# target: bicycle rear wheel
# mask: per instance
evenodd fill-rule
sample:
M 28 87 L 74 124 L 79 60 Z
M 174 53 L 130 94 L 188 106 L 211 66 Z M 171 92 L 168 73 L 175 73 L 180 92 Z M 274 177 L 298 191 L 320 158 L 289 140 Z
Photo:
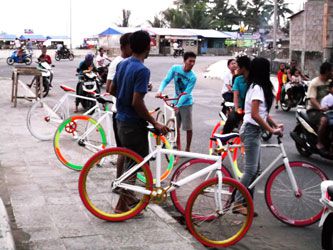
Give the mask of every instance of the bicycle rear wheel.
M 216 171 L 214 171 L 209 174 L 200 177 L 195 179 L 172 191 L 170 194 L 172 201 L 177 210 L 183 215 L 185 214 L 185 210 L 187 201 L 190 195 L 195 188 L 204 181 L 215 176 Z M 194 173 L 195 173 L 204 168 L 215 163 L 215 161 L 202 159 L 190 159 L 182 163 L 175 171 L 171 179 L 171 182 L 176 182 Z M 222 166 L 221 170 L 224 177 L 229 177 L 231 176 L 228 170 L 223 166 Z
M 227 247 L 233 245 L 243 238 L 251 226 L 253 218 L 254 210 L 252 199 L 247 189 L 240 183 L 233 179 L 227 177 L 222 179 L 222 188 L 219 188 L 218 177 L 207 180 L 204 182 L 195 189 L 190 196 L 186 208 L 186 224 L 192 235 L 202 244 L 209 247 Z M 237 212 L 237 208 L 238 204 L 233 203 L 234 194 L 237 190 L 241 195 L 242 205 L 247 208 L 247 215 L 242 215 Z
M 265 193 L 266 204 L 271 212 L 277 219 L 286 224 L 299 227 L 311 225 L 319 220 L 323 211 L 323 208 L 319 201 L 321 195 L 320 186 L 321 182 L 328 179 L 324 172 L 317 167 L 309 163 L 303 162 L 290 162 L 290 166 L 296 180 L 297 185 L 299 189 L 299 194 L 295 194 L 291 186 L 287 171 L 284 164 L 281 165 L 273 171 L 266 182 Z
M 150 198 L 149 194 L 153 189 L 153 184 L 152 175 L 147 163 L 142 166 L 135 173 L 119 183 L 120 186 L 115 187 L 114 185 L 116 178 L 124 173 L 124 169 L 128 170 L 137 164 L 142 162 L 143 158 L 134 152 L 124 148 L 109 148 L 99 152 L 89 159 L 80 173 L 79 182 L 79 192 L 81 200 L 87 209 L 95 216 L 103 220 L 112 221 L 123 221 L 132 218 L 138 214 L 148 205 Z M 145 183 L 141 182 L 135 175 L 139 173 L 144 176 L 146 181 Z M 121 185 L 127 185 L 126 188 Z
M 222 120 L 220 121 L 215 125 L 213 129 L 210 137 L 213 138 L 215 133 L 219 134 L 222 134 L 223 132 L 223 128 L 225 123 L 226 122 Z M 209 153 L 210 155 L 215 154 L 215 150 L 217 147 L 217 142 L 212 140 L 209 140 Z
M 32 136 L 39 140 L 52 140 L 52 139 L 57 128 L 63 121 L 66 117 L 66 113 L 64 109 L 59 102 L 51 99 L 42 99 L 33 104 L 33 105 L 30 109 L 27 115 L 26 122 L 27 120 L 27 127 Z
M 96 125 L 97 121 L 92 118 L 88 116 L 72 116 L 59 125 L 54 137 L 54 149 L 57 157 L 63 165 L 71 169 L 80 171 L 89 158 L 93 156 L 97 152 L 105 148 L 107 144 L 107 141 L 105 133 L 101 125 L 100 124 Z M 89 128 L 91 132 L 84 137 L 83 136 Z

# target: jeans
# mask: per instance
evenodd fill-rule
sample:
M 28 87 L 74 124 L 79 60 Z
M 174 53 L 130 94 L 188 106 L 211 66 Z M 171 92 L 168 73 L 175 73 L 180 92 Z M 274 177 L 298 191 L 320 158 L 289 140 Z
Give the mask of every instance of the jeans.
M 248 123 L 242 125 L 240 132 L 241 139 L 244 144 L 245 152 L 245 166 L 243 175 L 240 181 L 245 187 L 249 187 L 256 177 L 259 170 L 260 156 L 260 149 L 261 139 L 260 141 L 261 133 L 261 127 Z M 238 192 L 236 195 L 236 201 L 240 201 L 241 196 Z M 253 190 L 249 190 L 253 198 L 254 188 Z

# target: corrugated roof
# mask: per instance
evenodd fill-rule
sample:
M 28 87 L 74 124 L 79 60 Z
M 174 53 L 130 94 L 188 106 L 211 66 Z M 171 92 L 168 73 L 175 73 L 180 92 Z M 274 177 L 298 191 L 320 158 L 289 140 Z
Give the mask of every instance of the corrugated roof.
M 66 36 L 54 36 L 50 35 L 52 36 L 46 36 L 46 39 L 58 39 L 63 40 L 70 39 L 70 37 Z
M 231 36 L 223 32 L 218 31 L 211 29 L 187 29 L 191 32 L 198 36 L 201 36 L 207 38 L 231 38 Z
M 150 28 L 145 28 L 145 30 L 150 31 L 156 35 L 165 36 L 196 36 L 196 34 L 195 34 L 188 29 L 172 28 L 158 28 L 148 27 Z
M 17 35 L 7 34 L 0 34 L 0 40 L 15 40 L 16 36 Z
M 20 38 L 20 40 L 25 40 L 29 39 L 35 41 L 45 41 L 46 39 L 45 37 L 41 35 L 37 35 L 25 34 L 26 35 L 21 35 Z

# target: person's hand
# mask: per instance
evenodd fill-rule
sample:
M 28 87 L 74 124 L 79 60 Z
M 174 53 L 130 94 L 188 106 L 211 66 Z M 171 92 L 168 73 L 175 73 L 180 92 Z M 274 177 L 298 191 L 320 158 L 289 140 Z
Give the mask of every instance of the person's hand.
M 155 98 L 160 98 L 162 95 L 162 93 L 158 91 L 155 96 Z
M 280 123 L 279 124 L 278 123 L 276 128 L 280 128 L 282 131 L 283 133 L 284 129 L 284 124 Z
M 154 124 L 154 128 L 159 131 L 164 135 L 168 133 L 169 131 L 170 133 L 170 129 L 166 126 L 163 124 L 157 122 Z
M 330 109 L 327 107 L 322 107 L 320 110 L 324 112 L 328 111 Z
M 280 136 L 283 136 L 283 130 L 280 128 L 275 128 L 272 130 L 272 134 Z

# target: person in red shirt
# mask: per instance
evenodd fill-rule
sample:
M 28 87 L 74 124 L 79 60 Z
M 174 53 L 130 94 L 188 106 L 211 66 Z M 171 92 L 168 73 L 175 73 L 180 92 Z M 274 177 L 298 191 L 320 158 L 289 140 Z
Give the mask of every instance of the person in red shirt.
M 44 45 L 41 50 L 42 54 L 39 56 L 38 61 L 45 62 L 46 62 L 51 65 L 52 63 L 51 57 L 48 55 L 47 54 L 47 49 L 45 45 Z
M 283 74 L 284 75 L 286 70 L 285 66 L 286 65 L 282 63 L 281 65 L 280 63 L 278 74 L 277 72 L 278 85 L 278 89 L 276 95 L 276 104 L 275 108 L 278 109 L 279 106 L 278 105 L 281 99 L 281 94 L 283 85 L 285 82 L 283 78 Z

